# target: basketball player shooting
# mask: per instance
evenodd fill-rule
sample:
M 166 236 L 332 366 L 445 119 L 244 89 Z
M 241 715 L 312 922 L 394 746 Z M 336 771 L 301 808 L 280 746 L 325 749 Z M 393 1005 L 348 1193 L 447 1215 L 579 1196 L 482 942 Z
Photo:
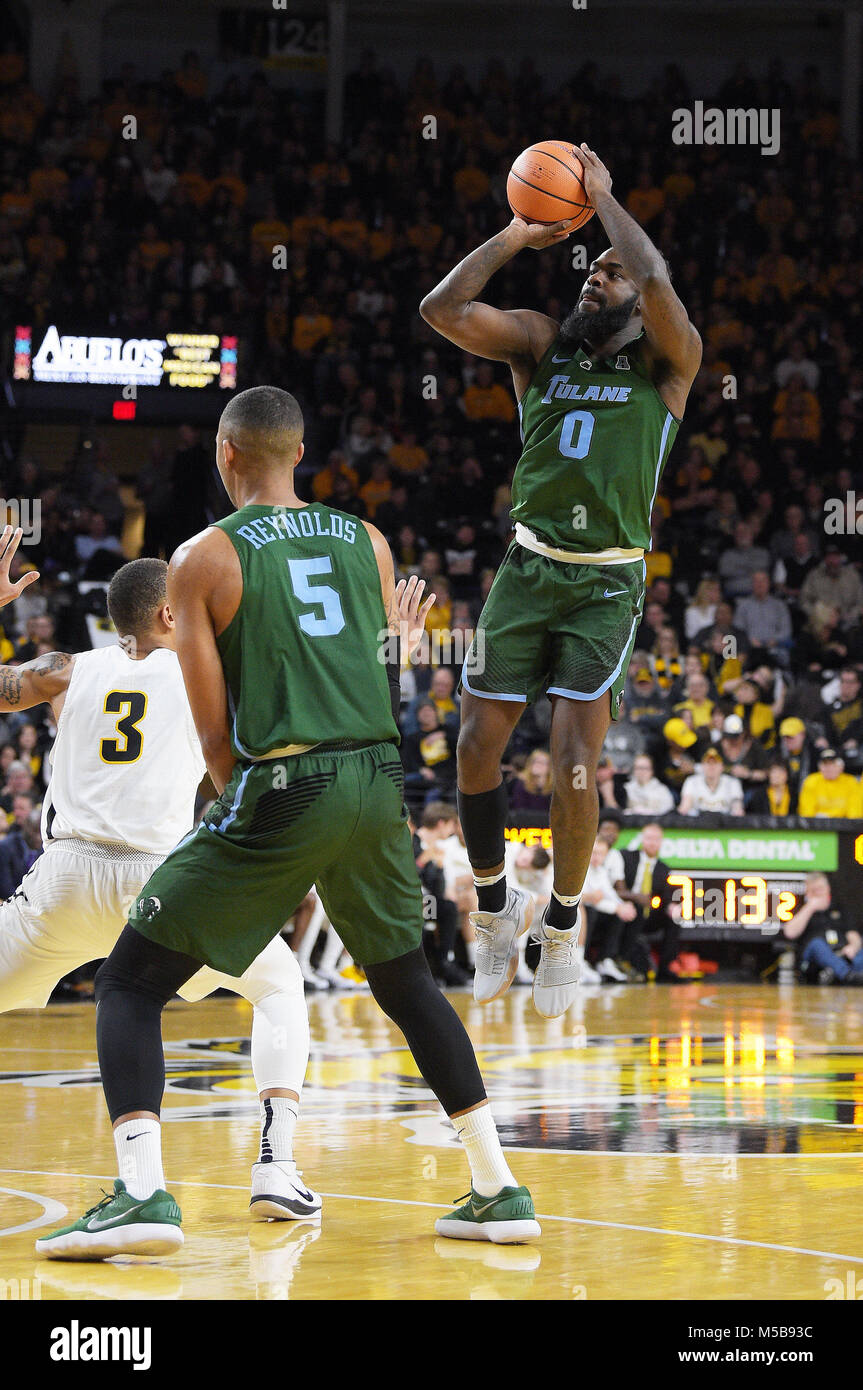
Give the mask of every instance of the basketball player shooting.
M 578 945 L 577 908 L 598 824 L 597 764 L 611 718 L 617 718 L 643 599 L 652 504 L 702 356 L 700 339 L 672 285 L 664 257 L 612 194 L 609 170 L 585 143 L 578 150 L 585 191 L 612 244 L 593 261 L 576 305 L 562 323 L 529 309 L 503 311 L 476 300 L 494 273 L 525 247 L 540 251 L 568 238 L 570 223 L 540 224 L 519 217 L 467 257 L 423 301 L 419 310 L 429 325 L 468 353 L 509 364 L 519 408 L 522 450 L 512 484 L 514 535 L 477 625 L 484 638 L 484 667 L 477 670 L 477 641 L 465 661 L 458 754 L 458 806 L 478 896 L 475 998 L 484 1003 L 506 992 L 518 964 L 518 938 L 532 927 L 531 895 L 505 883 L 504 856 L 507 797 L 499 766 L 504 750 L 524 708 L 545 690 L 552 701 L 551 746 L 554 780 L 550 817 L 554 851 L 554 887 L 534 937 L 542 948 L 533 986 L 534 1005 L 545 1018 L 561 1016 L 575 998 L 583 949 Z

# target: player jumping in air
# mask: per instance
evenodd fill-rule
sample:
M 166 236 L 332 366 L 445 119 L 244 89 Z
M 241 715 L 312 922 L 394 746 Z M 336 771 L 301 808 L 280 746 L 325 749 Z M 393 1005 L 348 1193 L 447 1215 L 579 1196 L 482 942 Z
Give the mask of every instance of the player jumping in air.
M 195 794 L 206 770 L 176 654 L 176 628 L 166 593 L 167 564 L 147 557 L 122 566 L 108 590 L 108 609 L 122 643 L 74 655 L 55 651 L 16 667 L 0 666 L 0 712 L 15 712 L 50 703 L 58 727 L 42 818 L 44 852 L 0 911 L 0 1011 L 44 1006 L 58 980 L 84 963 L 108 956 L 149 876 L 193 824 Z M 261 1106 L 261 1151 L 252 1171 L 251 1211 L 255 1218 L 317 1219 L 321 1209 L 321 1197 L 307 1189 L 293 1161 L 293 1135 L 309 1053 L 309 1028 L 301 973 L 292 951 L 281 937 L 275 937 L 238 977 L 203 968 L 177 991 L 188 1001 L 200 1000 L 219 988 L 227 988 L 254 1004 L 251 1059 Z M 8 568 L 22 535 L 7 526 L 0 541 L 0 608 L 13 601 L 38 573 L 11 584 Z M 133 1196 L 147 1195 L 136 1185 L 132 1156 L 140 1146 L 137 1125 L 114 1132 L 119 1166 Z M 141 1230 L 126 1233 L 129 1250 L 142 1241 Z M 162 1186 L 160 1170 L 146 1169 L 157 1188 Z
M 376 528 L 320 503 L 303 504 L 294 491 L 294 468 L 303 456 L 303 419 L 294 397 L 274 387 L 256 387 L 235 396 L 220 417 L 215 460 L 236 512 L 181 546 L 169 567 L 168 596 L 176 622 L 179 660 L 209 772 L 220 797 L 196 830 L 175 848 L 142 890 L 120 939 L 96 976 L 99 1062 L 113 1125 L 138 1133 L 129 1192 L 118 1180 L 114 1194 L 74 1224 L 37 1241 L 37 1251 L 59 1258 L 106 1258 L 126 1250 L 140 1223 L 164 1252 L 182 1243 L 179 1207 L 161 1187 L 160 1107 L 164 1081 L 160 1020 L 162 1007 L 202 965 L 240 976 L 315 884 L 328 917 L 365 974 L 376 1001 L 403 1032 L 422 1075 L 447 1112 L 467 1151 L 473 1186 L 467 1202 L 435 1224 L 440 1235 L 505 1243 L 534 1239 L 540 1232 L 529 1191 L 517 1185 L 505 1161 L 469 1037 L 452 1007 L 434 984 L 422 947 L 422 898 L 402 796 L 403 776 L 398 754 L 399 652 L 385 664 L 387 630 L 397 635 L 408 601 L 409 646 L 420 639 L 427 606 L 414 579 L 396 589 L 390 548 Z
M 531 927 L 532 905 L 523 890 L 507 887 L 504 870 L 506 795 L 500 772 L 501 756 L 525 706 L 545 690 L 552 700 L 551 748 L 554 776 L 550 818 L 554 849 L 554 888 L 535 935 L 542 948 L 533 988 L 535 1008 L 545 1017 L 560 1016 L 573 1000 L 581 967 L 576 914 L 599 818 L 595 771 L 611 718 L 617 718 L 630 655 L 642 608 L 651 512 L 662 473 L 701 359 L 701 341 L 672 285 L 663 255 L 611 194 L 611 175 L 595 153 L 581 145 L 586 191 L 612 244 L 592 263 L 578 302 L 563 324 L 532 310 L 503 311 L 476 300 L 493 274 L 523 248 L 542 249 L 568 237 L 567 224 L 528 224 L 519 217 L 460 263 L 422 302 L 421 314 L 438 332 L 471 354 L 510 364 L 518 404 L 523 445 L 512 486 L 514 537 L 478 621 L 485 645 L 475 645 L 465 662 L 458 755 L 458 806 L 478 895 L 475 997 L 485 1003 L 506 991 L 517 967 L 519 937 Z M 484 651 L 484 669 L 476 669 L 476 651 Z

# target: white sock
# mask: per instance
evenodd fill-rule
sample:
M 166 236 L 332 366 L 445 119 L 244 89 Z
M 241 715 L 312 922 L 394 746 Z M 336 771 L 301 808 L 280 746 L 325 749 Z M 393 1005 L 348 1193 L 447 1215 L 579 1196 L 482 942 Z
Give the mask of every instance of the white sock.
M 305 932 L 299 944 L 295 949 L 295 953 L 300 963 L 309 966 L 312 953 L 325 918 L 325 912 L 321 900 L 316 898 L 314 909 Z
M 272 1162 L 287 1161 L 293 1159 L 293 1138 L 298 1118 L 298 1104 L 290 1098 L 275 1096 L 261 1101 L 261 1140 L 259 1162 Z
M 470 1167 L 473 1188 L 480 1196 L 494 1196 L 504 1186 L 519 1186 L 506 1163 L 490 1106 L 486 1104 L 466 1114 L 451 1119 L 465 1149 Z
M 161 1148 L 161 1126 L 159 1121 L 152 1119 L 132 1119 L 116 1126 L 113 1131 L 119 1176 L 123 1181 L 130 1196 L 138 1200 L 143 1200 L 153 1195 L 154 1191 L 166 1189 L 162 1163 Z
M 319 966 L 320 970 L 331 973 L 335 972 L 344 949 L 342 941 L 330 923 L 328 929 L 327 940 L 321 958 Z
M 571 896 L 563 895 L 559 893 L 552 887 L 551 894 L 559 902 L 565 906 L 572 906 L 577 905 L 580 901 L 581 893 Z
M 501 872 L 496 875 L 489 877 L 481 877 L 473 876 L 473 882 L 476 887 L 488 887 L 497 883 L 506 878 L 506 867 Z

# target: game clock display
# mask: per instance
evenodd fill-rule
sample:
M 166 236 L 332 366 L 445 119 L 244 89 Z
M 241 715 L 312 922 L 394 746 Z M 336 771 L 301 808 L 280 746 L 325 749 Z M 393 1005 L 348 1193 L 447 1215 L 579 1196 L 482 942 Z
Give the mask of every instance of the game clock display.
M 709 872 L 698 870 L 691 873 L 676 870 L 668 874 L 668 882 L 673 894 L 672 902 L 680 906 L 680 927 L 702 938 L 733 938 L 754 933 L 764 936 L 776 935 L 804 902 L 805 875 L 744 872 Z

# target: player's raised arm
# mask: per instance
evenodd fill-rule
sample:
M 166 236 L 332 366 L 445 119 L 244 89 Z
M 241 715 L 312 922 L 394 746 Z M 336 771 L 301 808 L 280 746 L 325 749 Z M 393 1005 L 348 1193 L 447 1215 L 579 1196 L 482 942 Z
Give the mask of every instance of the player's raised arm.
M 700 337 L 672 285 L 664 258 L 646 233 L 612 195 L 610 173 L 599 158 L 585 143 L 580 148 L 585 174 L 586 193 L 593 204 L 625 273 L 638 289 L 641 313 L 648 342 L 665 376 L 672 378 L 672 391 L 678 400 L 667 402 L 675 415 L 682 416 L 686 396 L 700 364 L 702 350 Z
M 569 236 L 566 221 L 551 225 L 530 224 L 515 216 L 507 227 L 467 256 L 424 298 L 420 306 L 420 314 L 436 331 L 468 352 L 492 360 L 538 362 L 557 332 L 557 324 L 546 315 L 530 310 L 501 310 L 476 300 L 494 273 L 525 247 L 538 249 L 555 244 Z
M 218 794 L 222 793 L 230 778 L 236 760 L 231 748 L 227 689 L 211 612 L 211 598 L 225 580 L 225 572 L 232 559 L 239 570 L 236 552 L 220 530 L 208 530 L 179 547 L 169 563 L 167 582 L 168 601 L 176 623 L 177 653 L 194 721 L 209 774 Z
M 42 703 L 50 703 L 57 717 L 71 676 L 74 657 L 63 652 L 51 652 L 19 666 L 0 666 L 0 713 L 29 709 Z M 14 601 L 22 592 L 39 578 L 38 572 L 30 572 L 14 583 L 10 578 L 10 566 L 24 532 L 7 524 L 0 535 L 0 609 Z

